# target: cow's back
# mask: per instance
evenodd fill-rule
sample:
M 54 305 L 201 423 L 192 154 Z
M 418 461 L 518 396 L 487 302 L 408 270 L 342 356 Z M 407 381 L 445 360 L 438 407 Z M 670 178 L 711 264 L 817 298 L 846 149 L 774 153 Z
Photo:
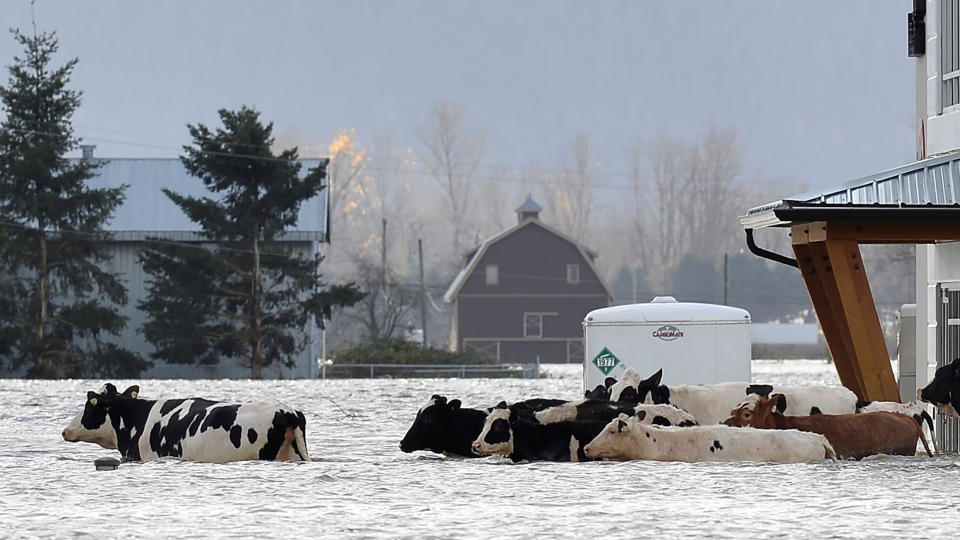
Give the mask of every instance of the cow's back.
M 910 417 L 901 414 L 886 412 L 833 415 L 817 415 L 785 418 L 785 424 L 794 428 L 824 435 L 831 442 L 839 458 L 859 459 L 874 454 L 915 455 L 917 444 L 921 431 L 916 421 Z
M 302 433 L 306 421 L 301 413 L 292 407 L 270 403 L 247 403 L 241 404 L 195 399 L 158 401 L 150 411 L 139 445 L 141 458 L 145 460 L 168 457 L 207 462 L 225 462 L 262 459 L 269 460 L 281 459 L 310 460 Z M 297 449 L 289 454 L 294 444 Z
M 687 411 L 702 425 L 713 424 L 718 424 L 727 418 L 731 410 L 735 409 L 745 396 L 748 383 L 742 382 L 729 382 L 709 385 L 683 385 L 669 386 L 670 396 L 670 403 Z
M 829 443 L 823 436 L 794 430 L 762 430 L 751 428 L 736 428 L 712 425 L 682 428 L 675 427 L 651 428 L 651 439 L 656 439 L 655 443 L 658 454 L 645 459 L 671 460 L 691 462 L 712 461 L 763 461 L 793 463 L 823 461 L 828 455 Z

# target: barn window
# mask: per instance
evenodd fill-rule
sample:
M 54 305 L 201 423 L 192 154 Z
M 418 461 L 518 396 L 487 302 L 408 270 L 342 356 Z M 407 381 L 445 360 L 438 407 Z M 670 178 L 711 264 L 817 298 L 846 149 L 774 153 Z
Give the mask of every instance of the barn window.
M 580 281 L 580 266 L 577 264 L 568 264 L 566 267 L 566 279 L 568 284 L 578 284 Z
M 543 314 L 539 313 L 524 313 L 523 319 L 524 331 L 524 337 L 542 337 L 542 328 Z
M 498 265 L 486 265 L 486 285 L 497 285 L 499 281 L 499 272 Z

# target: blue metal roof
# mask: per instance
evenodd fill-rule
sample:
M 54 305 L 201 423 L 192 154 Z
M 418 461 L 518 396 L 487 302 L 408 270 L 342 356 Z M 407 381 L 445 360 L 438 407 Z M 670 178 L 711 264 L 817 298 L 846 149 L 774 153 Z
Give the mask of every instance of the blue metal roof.
M 193 238 L 200 229 L 196 224 L 188 219 L 183 213 L 160 189 L 165 188 L 184 195 L 199 197 L 214 197 L 198 178 L 191 176 L 178 158 L 121 158 L 106 160 L 96 176 L 87 182 L 91 188 L 119 187 L 128 184 L 125 201 L 116 210 L 114 215 L 104 228 L 115 233 L 117 238 L 135 240 L 145 236 L 175 236 L 179 239 Z M 327 239 L 328 225 L 329 190 L 325 189 L 318 196 L 304 202 L 300 210 L 298 223 L 284 238 L 322 241 Z M 322 159 L 301 159 L 302 174 L 321 163 Z
M 904 218 L 908 216 L 935 216 L 942 218 L 944 212 L 960 211 L 960 151 L 920 161 L 864 177 L 824 191 L 807 193 L 783 199 L 752 208 L 740 220 L 743 227 L 749 229 L 788 225 L 804 212 L 812 216 L 816 212 L 830 211 L 834 219 L 841 218 L 845 210 L 862 216 L 873 215 L 889 217 L 902 214 Z

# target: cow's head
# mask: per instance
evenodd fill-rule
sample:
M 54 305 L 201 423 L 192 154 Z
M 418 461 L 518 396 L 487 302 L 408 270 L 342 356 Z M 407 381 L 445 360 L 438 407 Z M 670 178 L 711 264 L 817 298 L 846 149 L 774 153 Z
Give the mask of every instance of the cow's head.
M 639 421 L 632 418 L 625 414 L 620 414 L 617 418 L 613 419 L 591 442 L 584 447 L 584 451 L 585 455 L 591 458 L 616 458 L 622 454 L 620 447 L 625 444 L 625 440 L 630 434 L 633 428 L 632 424 Z
M 723 424 L 734 427 L 751 427 L 769 429 L 775 428 L 777 424 L 776 419 L 787 409 L 786 398 L 783 394 L 773 394 L 768 397 L 764 397 L 757 394 L 751 394 L 737 408 L 731 411 L 731 415 Z
M 457 399 L 448 401 L 446 397 L 434 394 L 427 403 L 419 410 L 413 423 L 401 441 L 400 446 L 402 451 L 408 453 L 418 450 L 430 450 L 440 453 L 442 446 L 440 442 L 450 428 L 453 414 L 461 407 L 461 401 Z
M 669 403 L 669 389 L 665 386 L 661 385 L 662 375 L 662 368 L 650 377 L 639 382 L 637 389 L 636 403 Z
M 955 418 L 960 418 L 960 357 L 950 364 L 937 369 L 933 379 L 928 385 L 918 391 L 918 397 L 921 401 L 935 405 L 948 415 Z
M 502 401 L 488 414 L 482 430 L 480 434 L 473 444 L 472 449 L 474 453 L 482 455 L 494 454 L 507 456 L 513 453 L 513 433 L 510 425 L 511 413 L 506 403 Z
M 610 396 L 610 387 L 614 385 L 618 380 L 613 377 L 606 377 L 603 385 L 598 385 L 592 390 L 585 390 L 584 397 L 588 399 L 609 400 Z
M 110 411 L 116 404 L 125 400 L 136 399 L 139 392 L 139 386 L 132 386 L 126 389 L 123 393 L 119 393 L 114 385 L 108 382 L 97 392 L 89 391 L 83 410 L 74 417 L 62 433 L 63 439 L 69 442 L 88 442 L 97 444 L 108 449 L 117 449 L 117 434 L 110 417 Z

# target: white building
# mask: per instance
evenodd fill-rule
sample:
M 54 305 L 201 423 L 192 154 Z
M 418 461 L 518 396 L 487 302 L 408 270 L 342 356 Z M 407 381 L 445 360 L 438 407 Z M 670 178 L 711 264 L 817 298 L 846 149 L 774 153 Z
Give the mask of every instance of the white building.
M 916 372 L 916 387 L 923 387 L 937 367 L 960 357 L 960 143 L 960 0 L 914 0 L 906 30 L 909 55 L 916 58 L 916 84 L 917 162 L 857 179 L 829 190 L 790 197 L 751 209 L 741 220 L 753 253 L 801 268 L 833 356 L 842 381 L 858 393 L 891 396 L 897 395 L 887 356 L 878 343 L 881 334 L 863 268 L 859 264 L 859 243 L 917 242 L 916 325 L 915 366 L 899 366 L 902 373 Z M 792 227 L 795 259 L 759 249 L 752 241 L 752 230 L 771 226 Z M 958 450 L 960 436 L 957 422 L 937 414 L 944 448 Z

